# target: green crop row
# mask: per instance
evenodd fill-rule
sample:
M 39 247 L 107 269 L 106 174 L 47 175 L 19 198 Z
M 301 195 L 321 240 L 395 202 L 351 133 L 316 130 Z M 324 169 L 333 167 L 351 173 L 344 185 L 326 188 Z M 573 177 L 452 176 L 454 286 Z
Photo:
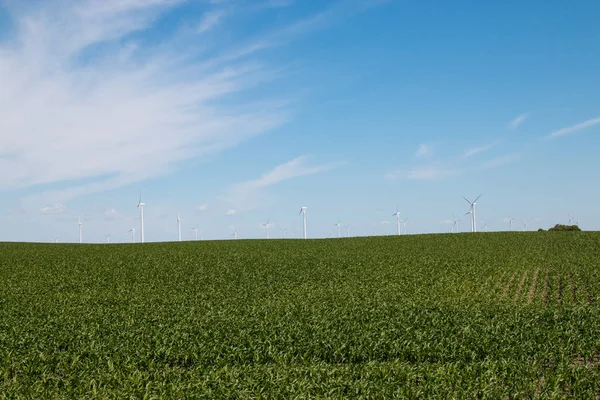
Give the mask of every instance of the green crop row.
M 593 398 L 600 394 L 600 308 L 600 234 L 585 232 L 531 232 L 430 235 L 349 239 L 198 242 L 133 245 L 0 244 L 0 398 L 249 398 L 470 398 L 475 397 L 494 398 Z

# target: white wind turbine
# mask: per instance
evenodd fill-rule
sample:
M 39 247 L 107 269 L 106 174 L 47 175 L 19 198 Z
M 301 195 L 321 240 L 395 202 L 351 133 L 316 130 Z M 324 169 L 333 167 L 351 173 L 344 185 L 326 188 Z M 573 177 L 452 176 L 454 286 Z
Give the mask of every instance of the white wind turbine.
M 524 231 L 527 231 L 528 225 L 530 221 L 526 220 L 523 220 L 524 227 Z
M 333 225 L 336 226 L 338 229 L 338 238 L 341 238 L 341 227 L 342 225 L 339 219 L 337 220 L 339 221 L 335 224 Z
M 568 224 L 571 225 L 572 225 L 572 221 L 573 217 L 569 212 L 568 216 L 569 216 Z
M 282 232 L 283 236 L 283 239 L 286 239 L 287 237 L 287 229 L 283 228 L 280 228 Z
M 302 206 L 298 215 L 303 214 L 303 233 L 304 239 L 307 239 L 307 229 L 306 212 L 307 208 L 306 206 Z
M 106 236 L 107 242 L 107 244 L 110 244 L 111 242 L 111 236 L 110 234 Z
M 484 221 L 482 221 L 482 224 L 484 228 L 484 232 L 487 232 L 488 231 L 486 222 Z
M 145 204 L 142 200 L 141 194 L 141 190 L 140 189 L 140 194 L 139 201 L 137 207 L 139 208 L 140 212 L 140 224 L 141 222 L 140 231 L 141 243 L 144 243 L 144 212 L 143 212 Z
M 180 243 L 182 239 L 181 234 L 181 219 L 179 215 L 179 213 L 177 217 L 178 235 L 178 240 Z
M 81 221 L 80 217 L 78 217 L 78 221 L 79 235 L 79 243 L 82 244 L 82 238 L 83 240 L 82 233 L 82 225 L 83 225 Z
M 127 232 L 131 233 L 132 237 L 132 243 L 135 243 L 135 227 L 133 227 Z
M 457 224 L 460 220 L 461 219 L 456 219 L 455 215 L 453 212 L 453 217 L 452 232 L 454 233 L 458 232 Z
M 192 228 L 189 228 L 194 231 L 194 237 L 197 242 L 198 238 L 198 228 L 196 227 Z
M 470 205 L 470 211 L 465 214 L 466 215 L 471 215 L 471 218 L 472 232 L 476 232 L 477 231 L 476 218 L 476 204 L 477 200 L 481 197 L 481 194 L 473 201 L 472 202 L 463 196 L 463 200 L 464 198 Z
M 396 217 L 397 232 L 397 236 L 401 234 L 401 215 L 399 211 L 399 207 L 397 207 L 397 211 L 393 214 L 391 215 Z
M 511 231 L 513 230 L 512 225 L 512 224 L 515 219 L 514 217 L 510 217 L 508 218 L 509 226 L 509 230 Z
M 346 224 L 343 226 L 346 228 L 347 234 L 348 239 L 350 236 L 350 225 Z
M 266 223 L 262 225 L 265 228 L 266 232 L 266 239 L 269 239 L 269 230 L 271 226 L 269 222 L 270 220 L 270 218 L 269 218 Z
M 405 235 L 407 234 L 406 223 L 408 221 L 408 217 L 403 220 L 400 220 L 400 222 L 401 222 L 404 229 L 404 233 Z

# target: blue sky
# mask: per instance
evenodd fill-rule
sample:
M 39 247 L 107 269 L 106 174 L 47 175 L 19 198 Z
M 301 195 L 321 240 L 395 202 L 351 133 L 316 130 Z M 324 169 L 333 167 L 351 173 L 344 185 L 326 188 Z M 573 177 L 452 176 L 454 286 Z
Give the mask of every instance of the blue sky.
M 598 150 L 600 146 L 600 66 L 598 2 L 527 1 L 484 2 L 454 1 L 423 2 L 368 0 L 307 1 L 293 0 L 138 0 L 32 1 L 0 0 L 0 241 L 78 241 L 77 218 L 82 218 L 85 242 L 130 241 L 129 228 L 138 226 L 136 203 L 141 189 L 145 203 L 145 234 L 148 241 L 176 240 L 178 213 L 183 221 L 183 239 L 191 239 L 197 226 L 203 239 L 229 239 L 235 228 L 240 238 L 264 237 L 263 223 L 270 217 L 272 237 L 302 233 L 301 205 L 308 206 L 308 237 L 338 235 L 334 225 L 340 218 L 353 235 L 394 234 L 394 213 L 398 205 L 409 233 L 448 232 L 453 213 L 461 217 L 469 208 L 463 198 L 483 194 L 478 203 L 478 230 L 507 230 L 507 217 L 515 217 L 515 230 L 528 220 L 530 230 L 567 222 L 571 213 L 584 229 L 600 230 Z M 460 230 L 469 230 L 468 218 L 462 218 Z

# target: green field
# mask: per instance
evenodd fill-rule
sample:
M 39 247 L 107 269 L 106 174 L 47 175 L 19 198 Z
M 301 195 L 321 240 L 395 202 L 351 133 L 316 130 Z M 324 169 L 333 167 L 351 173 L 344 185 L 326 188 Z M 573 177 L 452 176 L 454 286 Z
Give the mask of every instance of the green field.
M 132 245 L 0 244 L 0 398 L 157 398 L 387 398 L 394 397 L 467 398 L 478 397 L 501 398 L 596 398 L 600 393 L 600 233 L 585 232 L 529 232 L 428 235 L 324 240 L 294 240 L 197 242 Z

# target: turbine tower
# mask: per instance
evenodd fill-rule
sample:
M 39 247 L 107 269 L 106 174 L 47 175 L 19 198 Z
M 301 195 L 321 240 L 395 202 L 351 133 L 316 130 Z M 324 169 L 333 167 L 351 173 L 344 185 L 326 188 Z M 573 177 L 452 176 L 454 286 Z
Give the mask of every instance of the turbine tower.
M 350 235 L 350 225 L 347 225 L 347 224 L 343 226 L 346 228 L 347 232 L 347 236 L 349 239 Z
M 458 232 L 457 225 L 457 224 L 460 220 L 461 219 L 456 219 L 455 215 L 453 212 L 453 217 L 452 232 L 454 233 Z
M 106 236 L 107 242 L 107 244 L 110 244 L 111 242 L 111 236 L 110 234 Z
M 182 239 L 181 234 L 181 219 L 179 215 L 179 213 L 177 217 L 178 233 L 178 240 L 180 243 Z
M 194 235 L 196 242 L 198 239 L 198 228 L 196 227 L 192 228 L 190 228 L 194 231 Z
M 397 221 L 397 235 L 400 235 L 401 233 L 401 216 L 399 211 L 399 207 L 397 207 L 397 211 L 391 216 L 395 216 Z
M 470 211 L 464 215 L 468 215 L 471 214 L 471 218 L 472 232 L 476 232 L 477 231 L 476 218 L 476 204 L 477 200 L 481 197 L 481 194 L 473 201 L 472 202 L 463 196 L 463 199 L 470 204 Z
M 303 233 L 304 239 L 307 239 L 307 231 L 306 212 L 307 208 L 306 206 L 302 206 L 298 215 L 303 214 Z
M 342 223 L 341 225 L 339 218 L 338 221 L 334 226 L 336 226 L 338 229 L 338 238 L 341 238 L 341 229 Z
M 140 231 L 141 243 L 144 243 L 144 213 L 143 211 L 145 204 L 142 200 L 141 194 L 141 190 L 140 189 L 140 194 L 139 201 L 137 207 L 139 208 L 140 212 L 140 224 L 141 222 Z
M 524 231 L 527 231 L 529 221 L 525 220 L 523 220 L 524 227 Z
M 512 223 L 515 219 L 514 217 L 510 217 L 508 221 L 509 223 L 509 229 L 510 231 L 514 230 L 512 228 Z
M 569 218 L 568 222 L 569 220 L 568 224 L 571 225 L 572 225 L 572 221 L 573 217 L 569 212 L 568 216 L 569 214 Z
M 232 235 L 233 238 L 236 239 L 238 238 L 237 231 L 237 230 L 234 226 L 234 231 Z
M 269 223 L 270 219 L 270 217 L 264 225 L 263 223 L 263 226 L 266 230 L 266 239 L 267 239 L 271 238 L 269 236 L 269 229 L 271 226 Z
M 408 219 L 408 217 L 403 220 L 400 220 L 400 221 L 402 224 L 404 229 L 404 233 L 405 235 L 407 234 L 406 223 Z
M 79 217 L 78 218 L 79 237 L 79 243 L 82 244 L 82 223 Z
M 132 243 L 135 243 L 135 227 L 134 227 L 132 228 L 128 231 L 128 232 L 132 234 Z

